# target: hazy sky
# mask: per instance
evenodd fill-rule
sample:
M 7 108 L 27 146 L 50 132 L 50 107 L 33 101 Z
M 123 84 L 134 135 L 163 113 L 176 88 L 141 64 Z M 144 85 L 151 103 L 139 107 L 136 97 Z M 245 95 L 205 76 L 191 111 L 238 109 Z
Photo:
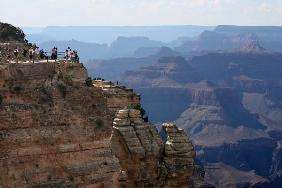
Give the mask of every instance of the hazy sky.
M 0 21 L 7 22 L 20 26 L 35 26 L 58 25 L 181 25 L 214 25 L 225 24 L 248 25 L 282 25 L 282 0 L 0 0 Z

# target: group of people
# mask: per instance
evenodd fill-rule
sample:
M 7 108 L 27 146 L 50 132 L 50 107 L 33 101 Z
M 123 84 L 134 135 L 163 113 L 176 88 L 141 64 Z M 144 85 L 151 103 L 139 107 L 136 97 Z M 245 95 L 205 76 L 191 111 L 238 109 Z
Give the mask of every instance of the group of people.
M 65 60 L 70 61 L 79 62 L 79 57 L 77 51 L 73 50 L 69 47 L 65 50 L 64 54 L 64 58 Z M 51 52 L 51 59 L 53 60 L 57 60 L 58 58 L 58 51 L 57 47 L 54 47 Z
M 27 58 L 28 56 L 29 60 L 30 61 L 34 62 L 36 55 L 38 55 L 39 54 L 38 47 L 31 47 L 29 50 L 25 49 L 22 50 L 22 56 L 25 58 Z M 16 62 L 17 61 L 19 60 L 20 52 L 21 51 L 17 48 L 15 48 L 13 52 Z M 8 55 L 8 59 L 10 58 Z
M 21 53 L 22 53 L 22 57 L 27 58 L 29 58 L 30 63 L 31 61 L 33 62 L 38 58 L 41 60 L 49 60 L 49 56 L 47 54 L 43 49 L 39 50 L 39 48 L 35 46 L 33 46 L 28 49 L 23 49 Z M 66 52 L 62 52 L 62 56 L 64 53 L 64 59 L 67 61 L 79 62 L 79 57 L 77 51 L 73 50 L 69 47 L 64 51 Z M 55 47 L 53 49 L 52 47 L 50 59 L 56 61 L 58 58 L 58 49 L 59 48 Z M 18 62 L 20 54 L 20 50 L 17 48 L 15 48 L 13 52 L 13 54 L 17 62 Z M 9 57 L 8 57 L 9 59 L 11 58 Z
M 64 56 L 66 60 L 75 61 L 75 62 L 79 62 L 79 57 L 77 51 L 73 50 L 69 47 L 65 50 L 65 56 Z

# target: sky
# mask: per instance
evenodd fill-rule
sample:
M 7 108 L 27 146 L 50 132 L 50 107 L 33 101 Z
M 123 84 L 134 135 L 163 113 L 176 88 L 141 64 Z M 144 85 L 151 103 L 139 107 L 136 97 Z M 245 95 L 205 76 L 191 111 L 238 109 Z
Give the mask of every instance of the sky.
M 0 21 L 10 23 L 19 26 L 85 26 L 83 25 L 92 26 L 96 25 L 103 26 L 128 25 L 126 26 L 140 25 L 230 25 L 282 25 L 282 0 L 0 0 Z

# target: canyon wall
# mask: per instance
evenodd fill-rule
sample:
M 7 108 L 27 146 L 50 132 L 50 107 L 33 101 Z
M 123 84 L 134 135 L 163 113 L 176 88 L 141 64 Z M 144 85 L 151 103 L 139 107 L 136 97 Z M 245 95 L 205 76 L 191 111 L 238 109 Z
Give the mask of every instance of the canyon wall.
M 190 180 L 194 175 L 194 160 L 195 154 L 194 149 L 183 130 L 178 129 L 174 124 L 165 124 L 162 139 L 153 125 L 144 121 L 141 116 L 140 111 L 132 108 L 128 109 L 128 106 L 140 105 L 140 97 L 131 90 L 121 86 L 117 86 L 109 82 L 97 81 L 92 84 L 85 82 L 88 76 L 86 70 L 82 64 L 62 63 L 25 63 L 13 64 L 1 63 L 0 68 L 0 136 L 0 187 L 179 187 L 196 186 Z

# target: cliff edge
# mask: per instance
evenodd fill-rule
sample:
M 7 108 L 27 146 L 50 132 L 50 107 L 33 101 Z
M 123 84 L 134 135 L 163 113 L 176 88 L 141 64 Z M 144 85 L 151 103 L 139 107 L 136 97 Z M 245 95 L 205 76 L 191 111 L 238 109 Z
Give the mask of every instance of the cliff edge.
M 140 97 L 131 90 L 121 86 L 117 86 L 109 82 L 89 80 L 87 71 L 82 64 L 74 63 L 0 63 L 0 70 L 0 187 L 189 187 L 196 187 L 189 179 L 193 177 L 195 168 L 194 161 L 195 153 L 192 145 L 183 131 L 172 124 L 164 124 L 162 138 L 151 124 L 144 121 L 139 110 L 127 107 L 140 105 Z

